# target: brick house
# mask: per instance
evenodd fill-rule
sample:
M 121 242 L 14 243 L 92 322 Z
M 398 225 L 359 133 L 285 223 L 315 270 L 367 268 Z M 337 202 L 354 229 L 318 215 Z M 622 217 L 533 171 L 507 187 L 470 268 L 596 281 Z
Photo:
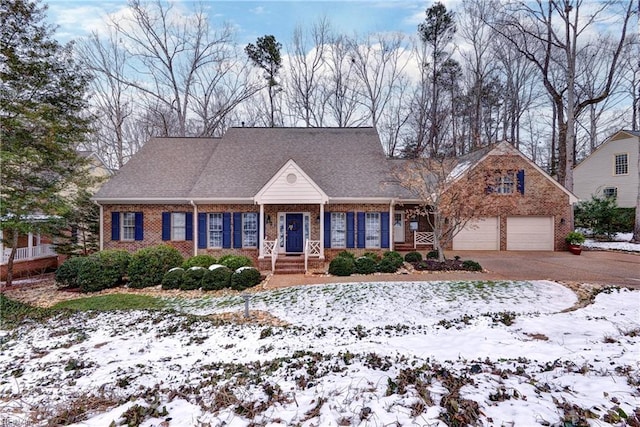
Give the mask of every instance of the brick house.
M 389 176 L 393 161 L 386 158 L 377 133 L 373 128 L 230 128 L 222 138 L 156 138 L 149 141 L 119 172 L 103 185 L 93 199 L 101 206 L 101 248 L 133 250 L 162 243 L 176 247 L 185 257 L 206 253 L 217 257 L 228 252 L 251 256 L 263 268 L 299 256 L 312 264 L 319 264 L 345 249 L 358 253 L 369 251 L 407 250 L 429 241 L 429 231 L 426 221 L 410 217 L 408 209 L 415 201 L 405 190 L 389 182 Z M 514 218 L 525 218 L 525 227 L 543 224 L 535 218 L 544 217 L 545 231 L 553 234 L 546 237 L 544 249 L 559 250 L 564 248 L 564 236 L 571 228 L 573 196 L 506 142 L 476 155 L 472 167 L 505 168 L 522 171 L 528 180 L 527 191 L 517 209 L 505 213 L 494 203 L 486 212 L 486 222 L 496 221 L 498 244 L 496 250 L 519 249 L 509 244 Z M 482 227 L 472 227 L 453 243 L 454 249 L 473 237 Z

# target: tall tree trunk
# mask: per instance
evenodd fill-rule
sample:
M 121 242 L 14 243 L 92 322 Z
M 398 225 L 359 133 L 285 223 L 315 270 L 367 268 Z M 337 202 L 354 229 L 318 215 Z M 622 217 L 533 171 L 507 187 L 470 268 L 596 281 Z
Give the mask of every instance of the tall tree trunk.
M 11 250 L 7 265 L 7 273 L 6 286 L 11 286 L 13 279 L 13 272 L 14 262 L 17 251 L 19 232 L 17 229 L 12 229 L 11 232 L 12 233 L 11 238 Z
M 640 243 L 640 137 L 638 137 L 638 165 L 637 171 L 639 180 L 638 181 L 638 191 L 636 205 L 635 219 L 635 223 L 631 242 Z

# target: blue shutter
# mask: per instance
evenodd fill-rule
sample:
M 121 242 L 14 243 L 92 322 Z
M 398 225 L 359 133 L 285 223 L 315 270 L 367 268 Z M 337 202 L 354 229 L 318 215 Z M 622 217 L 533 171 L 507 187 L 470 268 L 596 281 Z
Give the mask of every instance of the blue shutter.
M 347 222 L 346 226 L 347 230 L 347 248 L 355 248 L 355 223 L 354 218 L 355 220 L 354 212 L 347 212 L 346 217 Z
M 380 212 L 381 230 L 381 248 L 389 248 L 390 237 L 389 228 L 389 212 Z
M 242 213 L 235 212 L 233 215 L 233 248 L 242 248 Z
M 365 248 L 365 213 L 363 212 L 357 212 L 357 247 L 360 248 Z
M 525 171 L 520 169 L 517 173 L 517 188 L 520 193 L 524 195 L 525 193 Z
M 207 249 L 207 218 L 206 213 L 198 213 L 198 248 L 203 249 Z
M 120 239 L 120 213 L 118 212 L 112 212 L 111 215 L 111 240 L 114 241 L 119 241 Z
M 171 239 L 171 213 L 169 212 L 162 212 L 162 239 L 163 241 L 167 241 Z
M 194 240 L 193 239 L 193 213 L 191 212 L 187 212 L 185 216 L 185 240 L 190 241 Z
M 331 248 L 331 213 L 329 212 L 325 212 L 324 215 L 324 247 L 327 248 Z
M 136 212 L 135 215 L 135 240 L 138 241 L 142 241 L 144 237 L 143 230 L 143 213 L 141 212 Z
M 227 212 L 223 213 L 223 248 L 231 248 L 231 214 Z

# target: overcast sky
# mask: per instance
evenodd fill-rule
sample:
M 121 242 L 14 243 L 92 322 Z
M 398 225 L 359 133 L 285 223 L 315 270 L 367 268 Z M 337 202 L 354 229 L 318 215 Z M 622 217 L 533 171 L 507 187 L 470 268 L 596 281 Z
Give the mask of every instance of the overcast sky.
M 418 24 L 424 20 L 426 10 L 434 2 L 413 0 L 379 1 L 374 0 L 344 1 L 233 1 L 206 0 L 202 2 L 208 10 L 210 18 L 214 24 L 230 23 L 236 30 L 237 41 L 242 45 L 253 42 L 260 36 L 271 34 L 279 41 L 285 45 L 290 42 L 294 28 L 298 25 L 308 28 L 321 17 L 326 17 L 337 31 L 348 34 L 359 33 L 397 31 L 415 35 Z M 94 0 L 44 0 L 49 6 L 48 16 L 50 21 L 57 26 L 56 37 L 63 42 L 89 34 L 93 30 L 98 30 L 104 25 L 106 14 L 125 14 L 127 0 L 100 1 Z M 188 0 L 177 0 L 174 7 L 182 9 L 187 13 L 199 2 Z M 450 8 L 455 2 L 450 0 L 442 2 Z

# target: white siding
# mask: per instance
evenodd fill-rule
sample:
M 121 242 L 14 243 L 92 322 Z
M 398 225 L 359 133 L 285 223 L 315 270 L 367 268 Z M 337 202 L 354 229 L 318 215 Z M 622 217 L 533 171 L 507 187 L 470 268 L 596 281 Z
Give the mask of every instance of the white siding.
M 621 134 L 604 143 L 593 153 L 574 169 L 574 193 L 582 200 L 588 200 L 594 195 L 602 196 L 603 188 L 612 187 L 617 188 L 617 201 L 619 207 L 636 207 L 638 187 L 638 146 L 640 139 L 627 134 Z M 625 175 L 614 175 L 614 155 L 628 152 L 628 161 L 629 173 Z
M 292 162 L 290 162 L 276 174 L 264 188 L 259 192 L 259 202 L 268 204 L 277 203 L 281 204 L 292 203 L 304 204 L 307 203 L 323 203 L 323 194 L 314 182 Z M 295 180 L 291 179 L 295 176 Z

